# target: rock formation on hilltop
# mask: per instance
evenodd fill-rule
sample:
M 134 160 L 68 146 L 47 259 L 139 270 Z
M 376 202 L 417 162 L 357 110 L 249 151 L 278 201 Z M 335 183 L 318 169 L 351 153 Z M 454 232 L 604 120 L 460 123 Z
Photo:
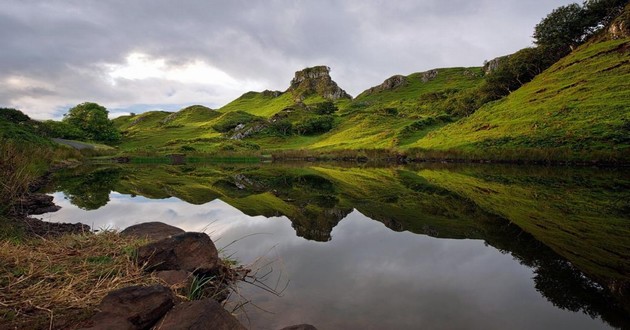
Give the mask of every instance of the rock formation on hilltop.
M 408 84 L 407 77 L 400 75 L 395 75 L 385 80 L 382 84 L 370 88 L 361 94 L 361 95 L 365 94 L 366 95 L 379 92 L 391 90 Z
M 310 95 L 317 94 L 326 99 L 333 100 L 341 99 L 344 98 L 349 99 L 353 98 L 337 85 L 330 77 L 330 68 L 326 66 L 316 66 L 301 70 L 296 72 L 290 86 L 286 92 L 292 93 L 296 102 L 302 101 L 303 100 Z

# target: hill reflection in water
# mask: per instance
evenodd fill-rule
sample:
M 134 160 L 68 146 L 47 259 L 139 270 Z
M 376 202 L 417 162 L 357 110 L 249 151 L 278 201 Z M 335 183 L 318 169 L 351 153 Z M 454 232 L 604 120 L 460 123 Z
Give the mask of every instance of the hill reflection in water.
M 354 168 L 327 164 L 310 164 L 306 166 L 110 166 L 76 169 L 56 174 L 56 180 L 48 189 L 64 209 L 43 217 L 50 220 L 83 222 L 97 227 L 120 228 L 143 221 L 162 221 L 190 230 L 207 230 L 220 247 L 237 240 L 228 250 L 246 264 L 265 254 L 284 265 L 278 275 L 291 283 L 281 299 L 245 287 L 242 292 L 259 305 L 276 313 L 271 315 L 252 309 L 248 311 L 254 327 L 278 327 L 305 321 L 325 328 L 412 327 L 423 324 L 428 327 L 545 328 L 567 327 L 588 328 L 605 326 L 588 317 L 602 318 L 611 327 L 627 327 L 629 259 L 628 178 L 617 171 L 482 166 Z

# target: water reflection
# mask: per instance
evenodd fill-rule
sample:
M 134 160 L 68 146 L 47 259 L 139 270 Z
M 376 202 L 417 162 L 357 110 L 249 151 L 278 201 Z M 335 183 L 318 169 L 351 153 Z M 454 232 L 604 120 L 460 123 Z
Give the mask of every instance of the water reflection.
M 628 283 L 630 251 L 627 190 L 629 181 L 621 173 L 583 170 L 524 169 L 477 167 L 453 168 L 348 168 L 326 165 L 304 167 L 286 166 L 231 167 L 115 166 L 79 169 L 59 174 L 49 191 L 64 191 L 54 195 L 64 209 L 44 217 L 50 220 L 80 221 L 99 227 L 123 227 L 143 221 L 163 221 L 190 230 L 209 230 L 221 246 L 237 240 L 230 248 L 245 263 L 270 252 L 286 266 L 283 275 L 292 281 L 283 298 L 277 298 L 243 287 L 244 292 L 263 308 L 277 312 L 273 316 L 251 309 L 247 311 L 254 327 L 273 328 L 306 321 L 323 328 L 465 328 L 596 328 L 604 325 L 586 316 L 600 317 L 612 327 L 628 327 Z M 238 240 L 253 233 L 258 235 Z

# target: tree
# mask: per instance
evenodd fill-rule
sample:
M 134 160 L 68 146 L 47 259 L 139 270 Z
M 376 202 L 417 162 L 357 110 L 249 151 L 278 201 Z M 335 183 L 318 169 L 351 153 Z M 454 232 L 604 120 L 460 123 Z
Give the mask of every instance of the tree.
M 555 9 L 538 24 L 536 25 L 533 37 L 537 45 L 539 45 L 556 48 L 567 52 L 584 41 L 587 24 L 586 20 L 585 13 L 580 5 L 574 3 L 568 5 L 559 7 Z
M 590 27 L 589 32 L 594 33 L 602 27 L 608 24 L 617 16 L 622 12 L 624 6 L 628 4 L 628 0 L 588 0 L 584 2 L 583 8 L 587 22 Z
M 315 111 L 317 114 L 322 115 L 327 115 L 332 114 L 338 110 L 338 109 L 332 101 L 327 101 L 317 104 Z
M 44 135 L 48 137 L 54 138 L 73 139 L 85 139 L 85 132 L 73 125 L 67 122 L 50 120 L 46 120 L 39 125 L 39 131 Z
M 11 108 L 0 108 L 0 117 L 14 123 L 19 123 L 26 122 L 30 121 L 30 117 L 19 110 Z
M 64 115 L 63 121 L 78 128 L 84 132 L 86 139 L 103 142 L 118 142 L 120 139 L 120 134 L 114 126 L 112 121 L 108 119 L 108 112 L 106 108 L 96 103 L 86 102 L 78 105 L 70 109 L 66 115 Z

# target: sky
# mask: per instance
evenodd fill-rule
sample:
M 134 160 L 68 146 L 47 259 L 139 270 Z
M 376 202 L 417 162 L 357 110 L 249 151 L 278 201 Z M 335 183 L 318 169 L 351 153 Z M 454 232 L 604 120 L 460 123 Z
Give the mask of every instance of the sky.
M 111 117 L 151 110 L 175 111 L 189 105 L 200 104 L 216 109 L 248 91 L 286 90 L 295 71 L 315 65 L 329 65 L 332 79 L 353 96 L 395 74 L 408 74 L 443 67 L 481 66 L 484 61 L 533 45 L 531 36 L 535 25 L 555 8 L 573 2 L 565 0 L 449 0 L 374 0 L 250 1 L 88 0 L 3 0 L 0 11 L 0 107 L 18 108 L 35 119 L 60 119 L 69 108 L 83 102 L 96 102 L 108 108 Z

